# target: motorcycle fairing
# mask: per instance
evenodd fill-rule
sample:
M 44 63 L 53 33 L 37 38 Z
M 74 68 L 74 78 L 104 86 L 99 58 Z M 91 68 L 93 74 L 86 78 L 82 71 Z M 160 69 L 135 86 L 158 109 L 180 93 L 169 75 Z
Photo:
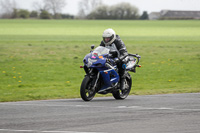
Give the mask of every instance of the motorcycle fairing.
M 99 90 L 106 90 L 106 89 L 111 87 L 119 81 L 119 76 L 115 70 L 111 69 L 108 70 L 100 71 L 100 73 L 102 77 L 104 83 L 101 89 Z

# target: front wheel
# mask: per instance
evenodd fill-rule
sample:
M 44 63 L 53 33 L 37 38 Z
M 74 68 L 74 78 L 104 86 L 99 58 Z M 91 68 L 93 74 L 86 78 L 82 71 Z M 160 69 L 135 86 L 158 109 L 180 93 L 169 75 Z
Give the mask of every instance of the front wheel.
M 92 80 L 89 76 L 85 76 L 85 77 L 82 82 L 81 86 L 80 91 L 81 98 L 85 101 L 89 101 L 92 100 L 95 95 L 96 94 L 95 89 L 92 88 Z
M 129 73 L 128 72 L 125 80 L 125 89 L 123 91 L 119 89 L 120 90 L 112 92 L 113 97 L 118 100 L 122 100 L 126 98 L 129 94 L 131 89 L 132 83 L 132 79 Z

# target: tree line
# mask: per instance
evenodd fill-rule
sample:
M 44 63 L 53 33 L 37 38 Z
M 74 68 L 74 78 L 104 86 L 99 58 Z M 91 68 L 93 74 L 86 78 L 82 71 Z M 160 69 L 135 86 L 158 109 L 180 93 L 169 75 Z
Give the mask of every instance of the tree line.
M 26 19 L 30 18 L 37 19 L 74 19 L 74 16 L 69 14 L 63 14 L 59 13 L 53 14 L 49 12 L 46 10 L 41 10 L 40 12 L 36 11 L 32 11 L 30 12 L 29 10 L 23 9 L 14 9 L 12 13 L 10 14 L 3 14 L 2 18 L 10 18 L 15 19 L 19 18 Z
M 0 15 L 1 15 L 1 18 L 13 18 L 13 19 L 17 18 L 21 18 L 25 19 L 30 18 L 49 19 L 55 19 L 68 18 L 73 19 L 74 16 L 69 14 L 62 14 L 61 12 L 62 10 L 66 5 L 67 4 L 65 0 L 44 0 L 40 2 L 37 1 L 32 3 L 32 7 L 33 6 L 35 10 L 31 11 L 30 11 L 26 9 L 21 9 L 17 7 L 17 4 L 15 0 L 0 0 L 0 8 L 2 12 Z
M 148 14 L 145 10 L 142 15 L 139 14 L 139 10 L 136 6 L 132 5 L 129 3 L 124 2 L 110 6 L 103 4 L 102 0 L 82 0 L 78 3 L 79 5 L 79 10 L 78 15 L 74 16 L 75 15 L 65 14 L 61 13 L 64 8 L 65 8 L 67 4 L 65 0 L 44 0 L 40 2 L 33 2 L 32 5 L 33 6 L 35 10 L 31 11 L 30 11 L 26 9 L 21 9 L 17 7 L 17 4 L 15 0 L 0 0 L 0 8 L 2 12 L 1 14 L 1 18 L 14 18 L 12 19 L 18 18 L 29 19 L 27 18 L 42 19 L 124 19 L 128 20 L 141 19 L 148 19 Z

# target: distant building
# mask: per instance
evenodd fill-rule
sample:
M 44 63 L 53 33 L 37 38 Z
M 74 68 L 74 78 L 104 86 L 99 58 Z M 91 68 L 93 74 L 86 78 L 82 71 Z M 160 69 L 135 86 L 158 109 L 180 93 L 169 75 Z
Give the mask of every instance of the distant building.
M 149 19 L 152 20 L 156 20 L 160 18 L 160 12 L 151 12 L 149 15 Z
M 167 20 L 180 19 L 178 20 L 187 19 L 200 19 L 200 11 L 181 11 L 167 10 L 163 10 L 160 12 L 153 12 L 149 14 L 149 19 L 152 20 L 163 19 Z

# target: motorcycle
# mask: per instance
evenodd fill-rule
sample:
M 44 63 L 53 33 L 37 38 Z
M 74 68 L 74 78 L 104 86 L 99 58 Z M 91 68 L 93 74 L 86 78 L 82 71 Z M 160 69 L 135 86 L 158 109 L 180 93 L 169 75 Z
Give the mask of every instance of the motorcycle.
M 122 100 L 126 98 L 129 94 L 131 89 L 132 84 L 132 80 L 131 75 L 127 72 L 136 72 L 136 67 L 140 67 L 142 66 L 137 64 L 139 63 L 141 57 L 137 54 L 129 54 L 122 59 L 125 64 L 122 65 L 123 69 L 126 69 L 125 74 L 125 89 L 121 90 L 120 87 L 120 78 L 118 73 L 118 69 L 116 64 L 116 60 L 118 56 L 118 52 L 115 50 L 111 50 L 105 47 L 99 46 L 98 47 L 94 49 L 94 44 L 93 46 L 92 44 L 90 53 L 85 56 L 83 60 L 84 66 L 80 66 L 80 68 L 84 68 L 86 74 L 83 80 L 80 88 L 80 92 L 81 98 L 85 101 L 89 101 L 93 99 L 96 93 L 101 94 L 105 94 L 112 93 L 113 97 L 117 100 Z

